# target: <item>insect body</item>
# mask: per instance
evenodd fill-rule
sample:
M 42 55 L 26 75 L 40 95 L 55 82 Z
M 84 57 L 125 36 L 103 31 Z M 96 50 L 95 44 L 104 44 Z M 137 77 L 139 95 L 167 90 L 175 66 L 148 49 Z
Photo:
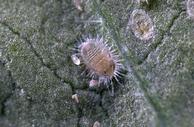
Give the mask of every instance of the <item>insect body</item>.
M 95 40 L 88 40 L 88 42 L 82 44 L 81 51 L 81 55 L 84 61 L 84 62 L 88 68 L 95 72 L 96 74 L 104 76 L 110 76 L 110 77 L 114 76 L 115 64 L 112 58 L 110 53 L 106 47 L 105 45 L 99 43 L 93 42 Z
M 103 38 L 96 37 L 98 38 L 87 38 L 79 47 L 79 52 L 80 58 L 83 62 L 83 63 L 86 67 L 87 70 L 89 70 L 89 75 L 92 77 L 96 77 L 97 75 L 99 82 L 101 82 L 106 83 L 112 80 L 112 78 L 118 79 L 117 78 L 117 76 L 121 73 L 119 72 L 122 65 L 119 59 L 117 54 L 116 56 L 116 52 L 109 47 L 104 41 Z

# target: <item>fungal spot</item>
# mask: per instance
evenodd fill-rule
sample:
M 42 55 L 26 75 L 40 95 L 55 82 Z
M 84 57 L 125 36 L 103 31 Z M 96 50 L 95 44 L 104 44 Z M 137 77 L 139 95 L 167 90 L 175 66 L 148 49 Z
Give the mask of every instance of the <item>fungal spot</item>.
M 142 40 L 148 40 L 152 38 L 153 38 L 154 34 L 154 28 L 152 20 L 149 16 L 145 11 L 141 9 L 136 9 L 138 10 L 134 10 L 131 15 L 130 18 L 129 24 L 132 30 L 132 31 L 136 37 Z
M 81 63 L 79 58 L 78 58 L 76 54 L 73 54 L 71 57 L 72 60 L 75 65 L 80 65 L 80 63 Z
M 120 73 L 120 71 L 122 64 L 121 64 L 117 54 L 104 42 L 103 38 L 102 38 L 96 37 L 98 38 L 86 38 L 84 42 L 83 41 L 79 47 L 79 53 L 84 65 L 85 65 L 87 70 L 89 70 L 89 75 L 92 77 L 97 76 L 99 80 L 100 79 L 104 79 L 103 82 L 107 82 L 112 80 L 113 78 L 117 78 L 117 77 Z M 92 83 L 91 85 L 93 85 Z
M 191 17 L 193 20 L 194 18 L 194 0 L 188 0 L 187 3 L 187 12 L 190 18 Z

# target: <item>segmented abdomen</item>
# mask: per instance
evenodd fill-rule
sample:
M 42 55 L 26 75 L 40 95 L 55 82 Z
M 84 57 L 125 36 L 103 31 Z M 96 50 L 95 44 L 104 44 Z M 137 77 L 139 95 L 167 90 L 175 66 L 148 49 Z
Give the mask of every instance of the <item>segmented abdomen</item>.
M 91 69 L 99 75 L 102 75 L 113 76 L 114 72 L 114 68 L 115 68 L 114 62 L 111 57 L 110 52 L 106 47 L 104 47 L 99 43 L 87 42 L 89 43 L 84 43 L 81 49 L 81 54 L 84 61 L 84 62 L 89 69 Z

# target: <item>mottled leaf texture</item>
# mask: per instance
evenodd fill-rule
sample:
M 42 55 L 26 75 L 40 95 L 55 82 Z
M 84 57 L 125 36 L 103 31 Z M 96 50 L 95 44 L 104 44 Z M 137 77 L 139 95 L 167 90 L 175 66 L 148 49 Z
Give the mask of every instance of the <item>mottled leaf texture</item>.
M 186 0 L 182 1 L 178 0 L 0 0 L 0 127 L 7 127 L 100 127 L 194 127 L 194 20 L 191 13 L 194 9 L 193 0 Z M 76 57 L 77 66 L 72 59 L 72 55 L 76 53 L 78 47 L 86 37 L 101 37 L 111 48 L 111 50 L 117 51 L 123 67 L 120 77 L 116 81 L 114 78 L 110 85 L 103 85 L 103 83 L 94 88 L 89 87 L 90 81 L 94 81 L 96 77 L 90 77 L 82 64 L 80 59 Z

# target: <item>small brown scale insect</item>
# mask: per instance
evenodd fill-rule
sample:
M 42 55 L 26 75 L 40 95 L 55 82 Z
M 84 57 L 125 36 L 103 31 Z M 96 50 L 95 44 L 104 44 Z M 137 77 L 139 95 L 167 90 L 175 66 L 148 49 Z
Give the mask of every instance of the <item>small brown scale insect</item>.
M 121 64 L 118 56 L 115 51 L 105 43 L 102 38 L 96 37 L 98 38 L 87 38 L 79 47 L 79 53 L 76 55 L 80 57 L 79 61 L 76 56 L 76 59 L 74 54 L 72 58 L 73 62 L 77 65 L 79 65 L 80 61 L 83 61 L 83 63 L 86 67 L 87 70 L 89 70 L 89 75 L 92 77 L 97 76 L 98 78 L 98 82 L 91 80 L 90 85 L 93 86 L 99 83 L 107 83 L 113 79 L 114 77 L 117 81 L 117 78 L 120 74 L 120 70 L 122 66 L 122 64 Z
M 83 43 L 81 47 L 81 55 L 84 62 L 88 68 L 92 70 L 99 75 L 109 76 L 110 77 L 114 76 L 115 64 L 112 58 L 110 53 L 103 44 L 92 42 L 96 40 L 88 40 L 88 42 Z

